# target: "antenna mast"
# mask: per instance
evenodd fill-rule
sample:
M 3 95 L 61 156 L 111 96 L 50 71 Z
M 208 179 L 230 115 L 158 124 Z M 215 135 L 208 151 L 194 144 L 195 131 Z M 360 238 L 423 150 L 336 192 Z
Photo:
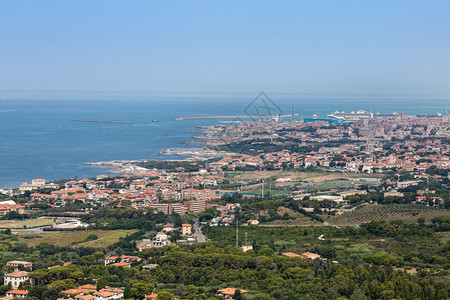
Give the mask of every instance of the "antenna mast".
M 261 198 L 265 197 L 264 196 L 264 179 L 262 179 L 261 192 Z

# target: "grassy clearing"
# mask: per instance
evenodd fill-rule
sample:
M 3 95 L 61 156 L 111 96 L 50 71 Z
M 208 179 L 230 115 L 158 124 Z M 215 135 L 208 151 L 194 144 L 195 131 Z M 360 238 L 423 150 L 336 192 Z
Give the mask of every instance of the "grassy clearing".
M 27 228 L 31 228 L 36 227 L 47 226 L 51 224 L 52 220 L 49 218 L 37 218 L 39 219 L 21 220 L 0 220 L 0 228 L 5 229 L 23 229 L 25 225 L 26 227 Z
M 340 215 L 332 216 L 324 216 L 327 222 L 336 225 L 354 225 L 359 224 L 373 220 L 391 220 L 400 219 L 410 223 L 417 221 L 418 218 L 425 218 L 426 222 L 430 222 L 432 218 L 444 215 L 448 215 L 450 212 L 449 210 L 423 206 L 410 204 L 392 204 L 388 205 L 366 205 L 358 208 L 351 212 L 346 212 Z
M 326 180 L 320 183 L 313 186 L 308 186 L 304 188 L 309 192 L 326 191 L 333 189 L 340 188 L 347 188 L 353 185 L 353 181 L 345 179 L 336 179 L 334 180 Z
M 35 246 L 41 243 L 48 243 L 53 245 L 64 246 L 69 246 L 73 245 L 76 247 L 106 247 L 117 242 L 120 238 L 132 234 L 138 230 L 88 230 L 86 231 L 62 232 L 51 232 L 39 235 L 36 235 L 31 238 L 28 236 L 20 237 L 19 240 L 25 241 L 31 246 Z M 82 242 L 90 235 L 97 235 L 99 239 L 86 242 Z
M 317 225 L 321 225 L 321 223 L 306 216 L 290 209 L 285 207 L 280 207 L 277 209 L 277 213 L 281 216 L 282 216 L 286 213 L 291 217 L 295 217 L 295 219 L 283 220 L 276 220 L 268 223 L 267 226 L 298 226 Z

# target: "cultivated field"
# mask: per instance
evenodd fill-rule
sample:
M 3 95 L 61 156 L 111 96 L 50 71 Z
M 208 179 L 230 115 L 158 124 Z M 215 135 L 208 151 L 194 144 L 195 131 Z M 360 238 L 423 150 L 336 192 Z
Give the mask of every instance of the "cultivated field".
M 0 228 L 3 229 L 16 229 L 31 228 L 36 227 L 47 226 L 51 224 L 52 222 L 53 221 L 49 218 L 37 218 L 39 219 L 21 220 L 0 220 Z
M 38 235 L 22 235 L 19 239 L 28 243 L 29 246 L 35 246 L 41 243 L 48 243 L 54 245 L 62 246 L 89 247 L 106 247 L 117 242 L 121 238 L 136 232 L 138 230 L 88 230 L 86 231 L 56 232 L 51 232 Z M 98 236 L 98 239 L 84 242 L 89 235 L 94 235 Z
M 449 210 L 410 204 L 392 204 L 388 205 L 366 205 L 358 208 L 351 212 L 346 212 L 340 215 L 334 216 L 322 216 L 329 223 L 335 225 L 355 225 L 374 220 L 390 220 L 401 219 L 407 222 L 414 222 L 421 218 L 425 218 L 426 222 L 430 222 L 431 218 L 450 214 Z

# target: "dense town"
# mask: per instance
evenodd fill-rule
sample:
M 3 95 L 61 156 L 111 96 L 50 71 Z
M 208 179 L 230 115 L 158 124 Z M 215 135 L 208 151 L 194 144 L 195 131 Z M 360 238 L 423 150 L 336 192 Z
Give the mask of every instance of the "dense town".
M 0 249 L 6 251 L 2 262 L 3 286 L 0 290 L 3 299 L 23 298 L 92 300 L 97 299 L 281 299 L 267 290 L 263 297 L 260 289 L 252 285 L 228 286 L 221 284 L 213 291 L 201 290 L 192 283 L 182 292 L 168 286 L 161 287 L 138 279 L 127 282 L 118 268 L 135 269 L 133 276 L 147 277 L 164 282 L 160 265 L 175 247 L 193 247 L 192 254 L 204 244 L 219 242 L 233 244 L 233 233 L 241 254 L 267 255 L 275 250 L 278 260 L 289 259 L 301 261 L 320 261 L 322 265 L 339 264 L 339 244 L 331 255 L 321 247 L 266 244 L 253 241 L 239 241 L 239 227 L 254 233 L 254 238 L 262 233 L 258 229 L 273 226 L 303 226 L 310 225 L 334 228 L 351 225 L 377 238 L 377 234 L 370 226 L 384 217 L 371 212 L 351 223 L 338 223 L 343 218 L 364 210 L 388 207 L 384 220 L 392 221 L 377 225 L 401 230 L 405 227 L 416 231 L 416 226 L 392 222 L 401 217 L 403 212 L 414 209 L 412 221 L 443 232 L 449 221 L 450 118 L 441 116 L 408 116 L 404 114 L 378 115 L 345 122 L 339 119 L 309 119 L 300 121 L 275 119 L 252 122 L 243 121 L 200 128 L 202 134 L 191 144 L 201 144 L 214 156 L 200 157 L 206 150 L 199 151 L 197 156 L 178 161 L 161 161 L 105 162 L 100 165 L 115 166 L 115 173 L 89 178 L 50 181 L 35 178 L 29 183 L 24 182 L 18 188 L 0 190 L 0 216 L 4 221 L 25 224 L 21 227 L 4 227 Z M 133 231 L 105 247 L 89 248 L 82 254 L 69 247 L 100 239 L 95 233 L 55 251 L 74 251 L 72 258 L 54 255 L 51 260 L 37 262 L 38 256 L 48 244 L 38 243 L 30 248 L 27 243 L 47 234 L 120 229 Z M 448 253 L 439 263 L 410 261 L 412 267 L 448 273 Z M 448 280 L 443 280 L 441 291 L 434 299 L 443 299 L 449 287 Z M 89 268 L 94 265 L 105 268 L 118 279 Z M 324 228 L 316 241 L 323 242 L 330 229 Z M 369 252 L 359 257 L 366 262 L 371 262 Z M 401 210 L 387 205 L 409 205 Z M 186 154 L 185 150 L 172 150 L 176 154 Z M 41 222 L 33 225 L 33 219 Z M 226 235 L 221 241 L 219 235 Z M 391 262 L 382 265 L 396 265 Z M 174 279 L 165 282 L 178 282 Z

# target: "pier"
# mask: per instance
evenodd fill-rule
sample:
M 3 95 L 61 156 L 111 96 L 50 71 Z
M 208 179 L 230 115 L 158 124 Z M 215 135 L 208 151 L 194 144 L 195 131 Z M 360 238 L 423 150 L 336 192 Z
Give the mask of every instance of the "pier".
M 82 122 L 99 123 L 104 123 L 121 124 L 127 124 L 131 125 L 135 123 L 131 122 L 127 122 L 115 121 L 108 121 L 92 120 L 70 120 L 73 122 Z
M 267 116 L 263 115 L 255 116 L 248 115 L 242 116 L 195 116 L 181 117 L 175 118 L 175 120 L 180 121 L 187 119 L 214 119 L 233 118 L 243 118 L 260 119 L 264 118 L 271 119 L 276 119 L 284 117 L 291 117 L 298 116 L 298 114 L 290 114 L 292 115 L 274 116 Z

